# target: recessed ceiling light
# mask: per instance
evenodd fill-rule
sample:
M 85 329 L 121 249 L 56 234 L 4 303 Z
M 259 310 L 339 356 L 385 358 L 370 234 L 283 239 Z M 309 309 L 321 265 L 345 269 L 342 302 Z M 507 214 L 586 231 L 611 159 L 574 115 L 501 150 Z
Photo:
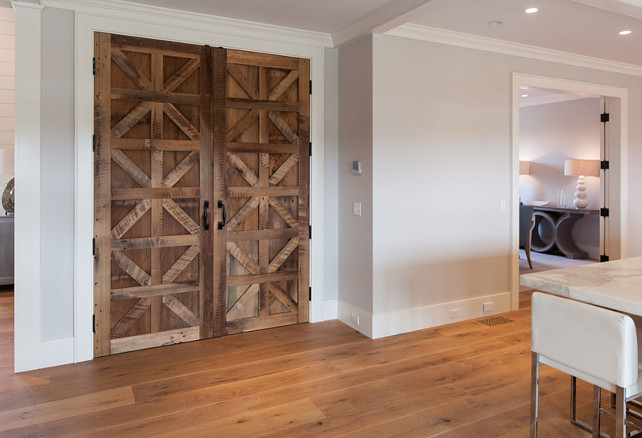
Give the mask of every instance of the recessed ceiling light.
M 628 35 L 632 33 L 632 31 L 630 30 L 624 30 L 619 32 L 619 35 Z
M 533 7 L 526 9 L 524 12 L 528 14 L 532 14 L 538 12 L 538 8 L 534 7 Z
M 489 22 L 488 21 L 488 25 L 493 26 L 498 26 L 503 24 L 503 22 L 499 20 L 493 20 Z

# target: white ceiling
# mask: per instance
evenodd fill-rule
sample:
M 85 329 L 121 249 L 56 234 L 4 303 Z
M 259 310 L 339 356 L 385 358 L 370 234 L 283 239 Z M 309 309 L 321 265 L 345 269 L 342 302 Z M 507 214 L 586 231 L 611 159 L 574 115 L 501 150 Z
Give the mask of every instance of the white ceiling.
M 336 46 L 373 31 L 381 32 L 408 23 L 538 47 L 642 66 L 642 0 L 267 0 L 126 0 L 129 2 L 232 18 L 331 34 Z M 539 13 L 528 15 L 523 10 L 534 6 L 539 8 Z M 617 33 L 625 29 L 631 30 L 633 34 L 623 37 Z M 503 21 L 499 26 L 487 25 L 492 20 Z

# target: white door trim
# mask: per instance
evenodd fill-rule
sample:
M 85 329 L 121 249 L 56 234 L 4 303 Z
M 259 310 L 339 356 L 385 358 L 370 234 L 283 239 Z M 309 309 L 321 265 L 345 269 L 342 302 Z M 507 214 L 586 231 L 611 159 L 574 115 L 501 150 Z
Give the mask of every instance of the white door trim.
M 588 83 L 563 79 L 524 74 L 513 72 L 512 77 L 511 143 L 511 250 L 510 285 L 512 301 L 512 309 L 517 310 L 519 306 L 519 131 L 519 114 L 520 86 L 528 86 L 558 90 L 617 99 L 612 104 L 619 103 L 620 125 L 620 140 L 619 145 L 609 142 L 609 150 L 619 147 L 619 162 L 617 168 L 619 172 L 611 171 L 610 177 L 611 181 L 619 183 L 619 210 L 609 222 L 609 228 L 608 233 L 611 244 L 606 250 L 612 259 L 625 258 L 628 254 L 626 245 L 628 234 L 628 170 L 627 166 L 628 156 L 628 127 L 629 123 L 628 106 L 628 89 L 599 84 Z M 615 125 L 611 129 L 618 129 Z M 613 193 L 610 200 L 613 201 Z

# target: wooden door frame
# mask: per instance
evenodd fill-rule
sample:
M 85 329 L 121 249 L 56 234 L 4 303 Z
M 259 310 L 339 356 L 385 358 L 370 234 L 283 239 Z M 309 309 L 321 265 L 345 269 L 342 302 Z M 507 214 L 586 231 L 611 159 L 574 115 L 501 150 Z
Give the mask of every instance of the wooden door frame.
M 626 165 L 628 158 L 628 89 L 619 87 L 518 73 L 512 73 L 511 141 L 511 232 L 510 237 L 511 247 L 510 279 L 511 309 L 516 311 L 519 307 L 519 149 L 520 86 L 527 86 L 600 96 L 604 98 L 619 116 L 616 120 L 611 120 L 608 145 L 610 156 L 620 156 L 616 168 L 609 171 L 612 190 L 608 195 L 611 202 L 612 219 L 609 223 L 609 248 L 605 248 L 611 259 L 627 258 L 628 250 L 626 244 L 628 237 L 628 173 Z
M 197 32 L 193 31 L 194 21 L 180 17 L 152 17 L 147 22 L 143 16 L 132 14 L 129 18 L 136 19 L 135 34 L 131 22 L 123 19 L 123 15 L 120 11 L 118 17 L 78 14 L 76 24 L 76 164 L 74 291 L 74 356 L 65 362 L 76 362 L 93 359 L 93 337 L 92 326 L 93 304 L 93 262 L 92 249 L 93 227 L 93 155 L 91 149 L 93 130 L 93 76 L 89 67 L 93 54 L 93 32 L 116 33 L 146 38 L 185 42 L 290 56 L 310 59 L 313 88 L 311 103 L 311 140 L 313 144 L 313 156 L 310 180 L 310 213 L 314 231 L 311 246 L 310 283 L 314 291 L 310 307 L 310 322 L 319 322 L 336 316 L 324 314 L 323 292 L 324 288 L 324 164 L 323 160 L 324 102 L 324 47 L 320 42 L 307 39 L 305 33 L 300 37 L 271 33 L 273 31 L 253 28 L 241 29 L 233 35 L 212 31 L 216 26 L 204 26 Z

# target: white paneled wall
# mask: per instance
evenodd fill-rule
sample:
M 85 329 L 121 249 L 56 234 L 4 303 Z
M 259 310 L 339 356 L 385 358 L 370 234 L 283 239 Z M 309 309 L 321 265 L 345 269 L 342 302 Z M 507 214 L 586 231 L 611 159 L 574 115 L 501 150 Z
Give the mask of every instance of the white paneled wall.
M 15 76 L 15 21 L 13 8 L 8 7 L 0 7 L 0 196 L 6 184 L 14 176 L 14 130 Z M 5 212 L 0 204 L 0 214 L 4 216 Z

